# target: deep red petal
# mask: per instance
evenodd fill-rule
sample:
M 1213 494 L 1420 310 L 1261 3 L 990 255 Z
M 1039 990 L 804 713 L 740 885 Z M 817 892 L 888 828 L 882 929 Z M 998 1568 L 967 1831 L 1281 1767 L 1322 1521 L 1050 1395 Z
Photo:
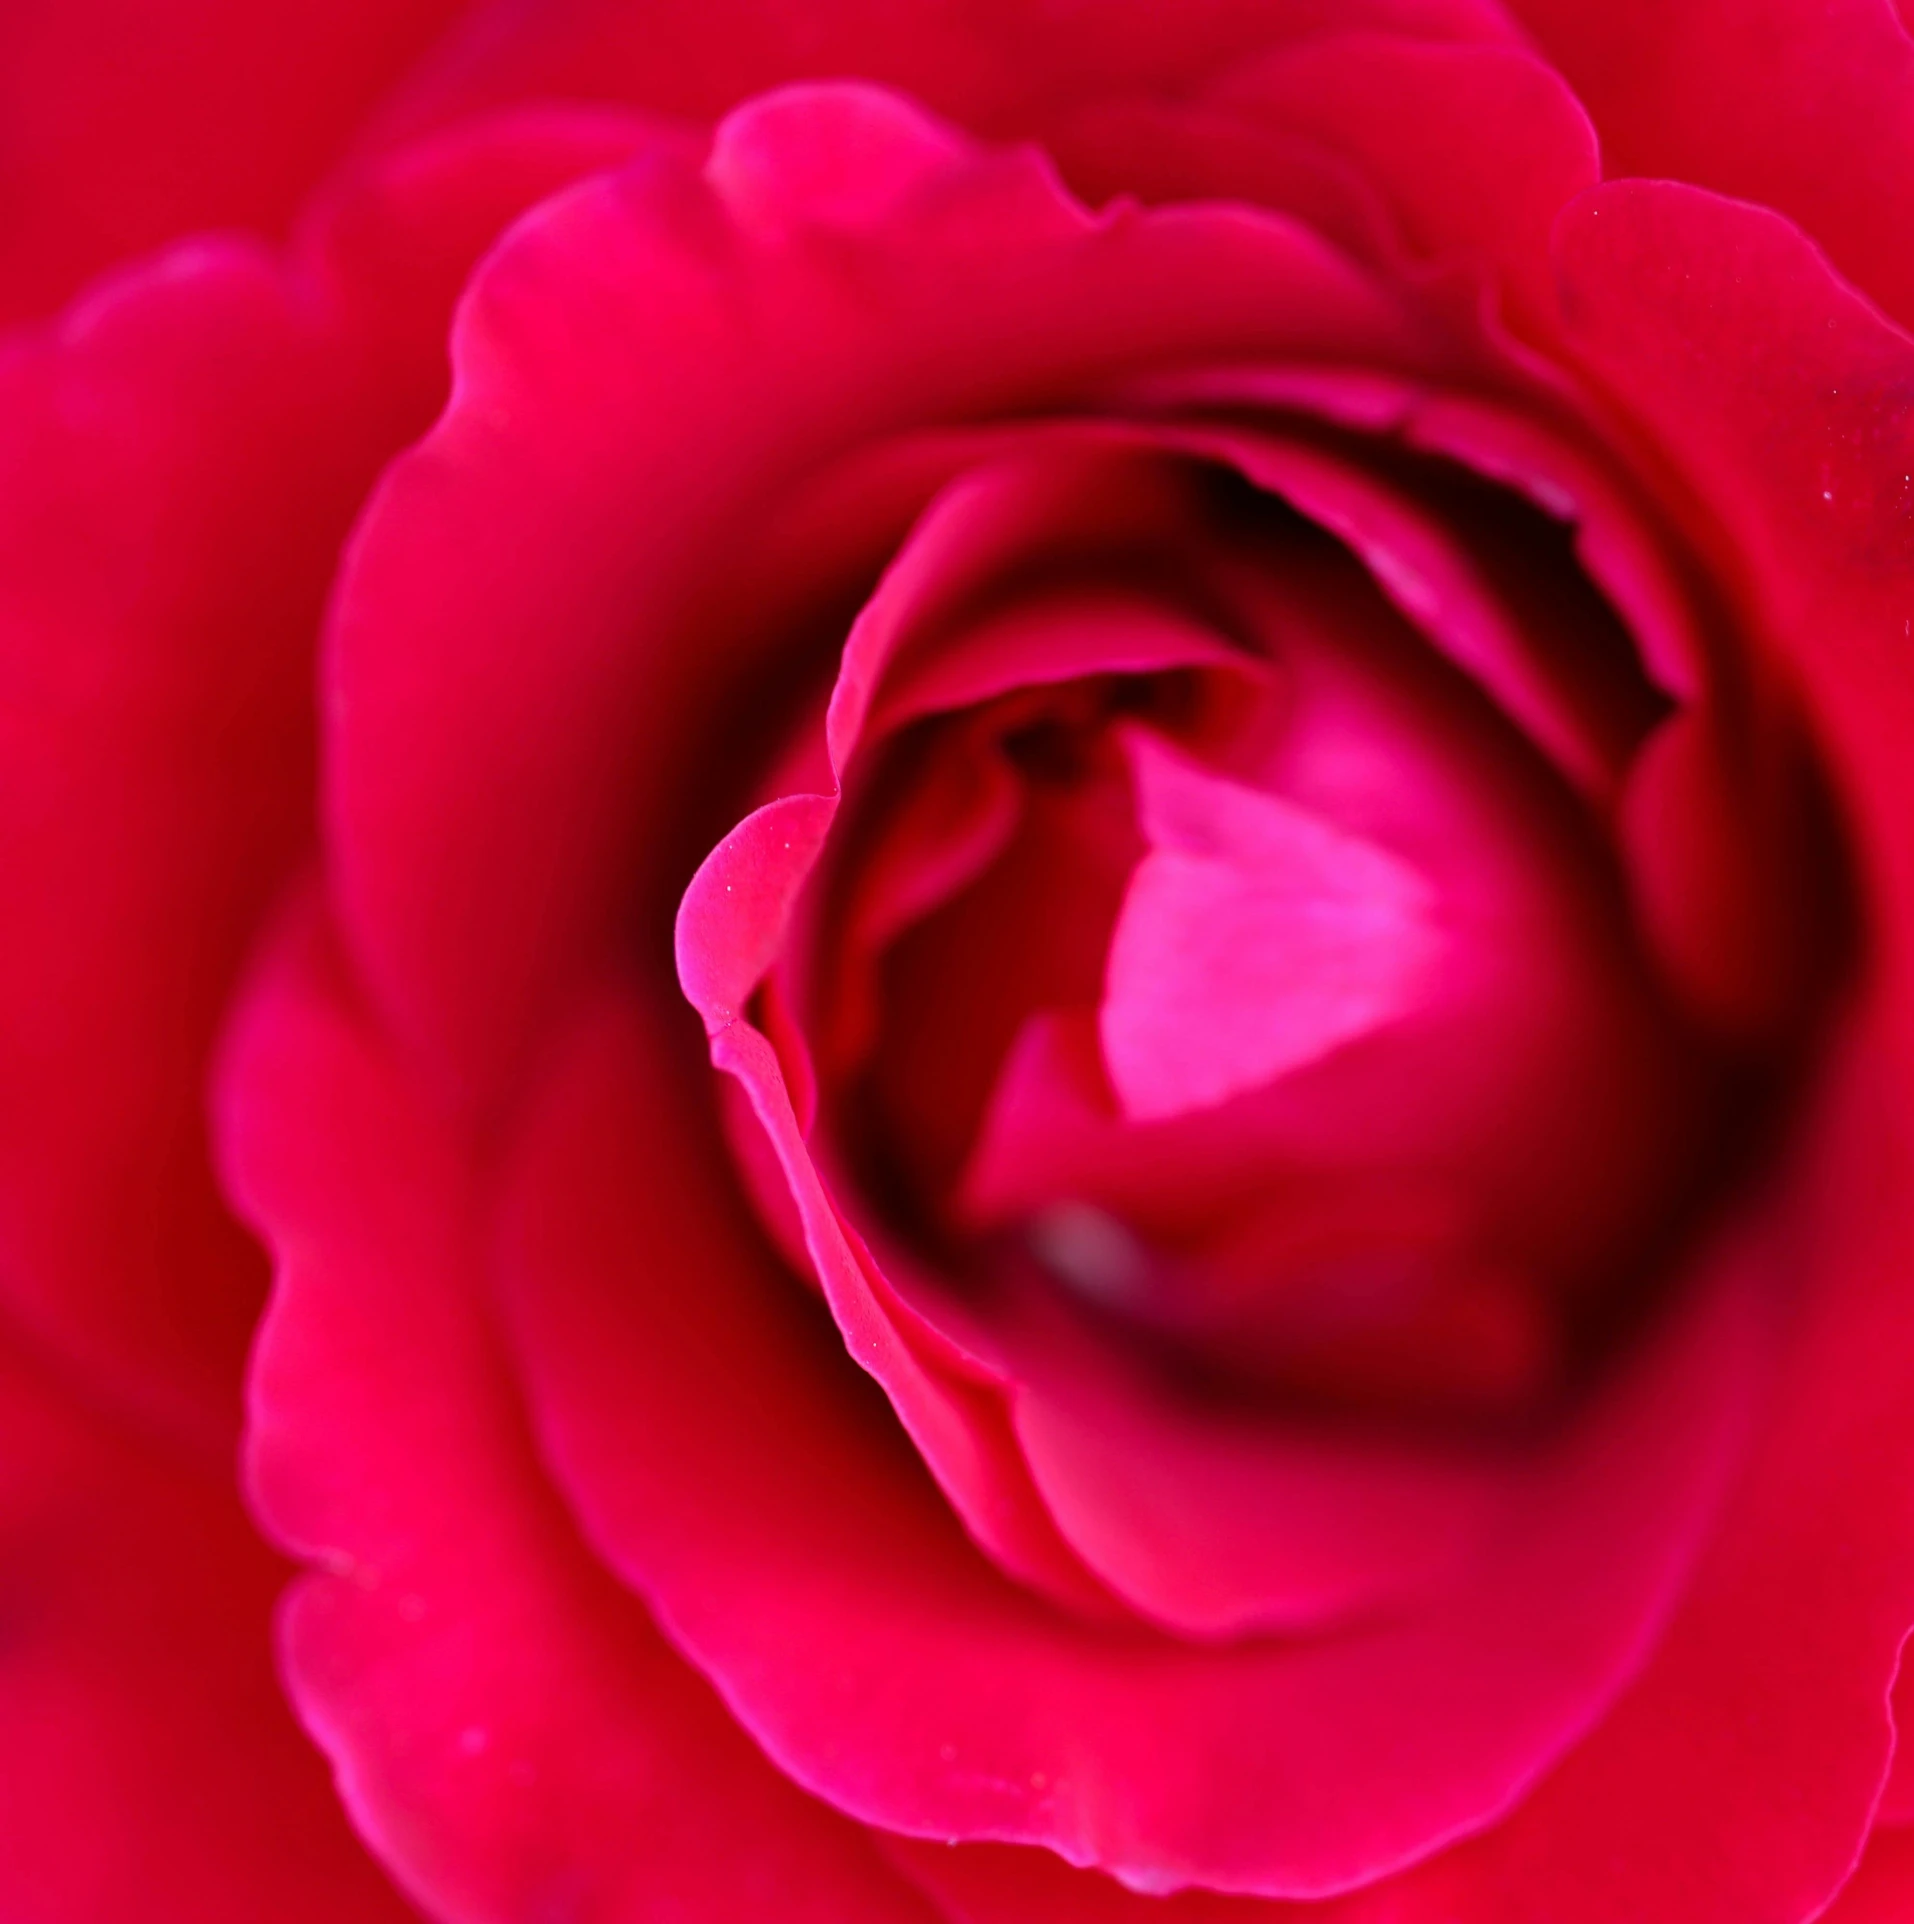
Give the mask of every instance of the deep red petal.
M 309 664 L 326 582 L 369 465 L 335 343 L 275 264 L 238 244 L 188 247 L 93 295 L 48 342 L 21 345 L 0 366 L 0 671 L 6 681 L 0 757 L 0 998 L 6 1006 L 0 1115 L 0 1287 L 35 1332 L 148 1413 L 224 1437 L 234 1421 L 239 1362 L 265 1283 L 256 1252 L 231 1224 L 207 1177 L 199 1105 L 203 1060 L 255 920 L 308 829 L 313 761 Z
M 1089 96 L 1183 91 L 1234 59 L 1333 27 L 1363 26 L 1435 39 L 1510 41 L 1514 35 L 1493 0 L 1193 0 L 1170 13 L 1150 0 L 1114 0 L 1088 14 L 1022 0 L 946 0 L 902 9 L 878 0 L 838 0 L 794 10 L 774 0 L 666 0 L 637 12 L 621 0 L 495 0 L 482 8 L 419 81 L 408 104 L 411 117 L 437 120 L 526 97 L 608 100 L 697 117 L 716 117 L 748 96 L 795 81 L 859 77 L 902 89 L 974 130 L 997 136 L 1040 134 L 1060 106 Z
M 1875 1832 L 1855 1875 L 1817 1924 L 1903 1924 L 1914 1915 L 1914 1830 L 1885 1829 Z
M 1516 48 L 1432 43 L 1353 32 L 1311 39 L 1228 75 L 1213 95 L 1216 103 L 1256 122 L 1312 137 L 1349 161 L 1391 212 L 1402 242 L 1415 259 L 1472 262 L 1498 284 L 1517 323 L 1545 337 L 1552 331 L 1554 299 L 1546 244 L 1560 206 L 1601 177 L 1595 135 L 1581 106 L 1547 65 Z M 1227 194 L 1230 183 L 1218 179 L 1211 191 Z

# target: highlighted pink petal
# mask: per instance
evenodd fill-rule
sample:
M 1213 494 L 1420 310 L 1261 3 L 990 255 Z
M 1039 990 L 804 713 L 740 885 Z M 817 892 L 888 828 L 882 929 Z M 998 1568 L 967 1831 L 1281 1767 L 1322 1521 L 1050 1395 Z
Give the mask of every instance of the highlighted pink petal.
M 1123 1108 L 1132 1121 L 1158 1120 L 1219 1103 L 1321 1057 L 1411 1009 L 1440 947 L 1429 883 L 1399 858 L 1275 796 L 1203 773 L 1139 732 L 1128 739 L 1142 828 L 1152 848 L 1135 871 L 1112 941 L 1100 1025 L 1105 1061 Z

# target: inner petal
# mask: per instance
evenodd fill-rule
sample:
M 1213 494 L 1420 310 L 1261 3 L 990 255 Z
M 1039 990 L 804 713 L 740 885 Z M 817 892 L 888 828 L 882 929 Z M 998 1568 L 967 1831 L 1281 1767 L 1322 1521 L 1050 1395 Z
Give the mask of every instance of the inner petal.
M 1327 1053 L 1413 1007 L 1420 982 L 1439 961 L 1443 945 L 1430 884 L 1402 859 L 1274 795 L 1202 772 L 1143 729 L 1123 732 L 1147 853 L 1134 871 L 1110 946 L 1099 1028 L 1111 1081 L 1130 1120 L 1158 1120 L 1222 1101 Z

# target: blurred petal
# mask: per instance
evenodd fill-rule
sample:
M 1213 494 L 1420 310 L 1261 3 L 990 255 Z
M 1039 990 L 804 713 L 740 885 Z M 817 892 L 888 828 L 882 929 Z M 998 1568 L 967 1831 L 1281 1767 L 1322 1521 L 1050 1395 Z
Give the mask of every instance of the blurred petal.
M 227 1481 L 72 1397 L 9 1341 L 0 1352 L 0 1626 L 0 1884 L 9 1924 L 104 1924 L 135 1918 L 155 1924 L 395 1924 L 412 1915 L 364 1852 L 338 1806 L 322 1760 L 295 1723 L 274 1674 L 270 1613 L 286 1567 L 256 1536 Z
M 0 324 L 52 310 L 101 269 L 194 229 L 237 227 L 277 232 L 345 150 L 372 107 L 467 4 L 467 0 L 383 0 L 377 5 L 337 5 L 325 0 L 283 0 L 269 7 L 236 0 L 59 0 L 0 9 L 0 293 Z

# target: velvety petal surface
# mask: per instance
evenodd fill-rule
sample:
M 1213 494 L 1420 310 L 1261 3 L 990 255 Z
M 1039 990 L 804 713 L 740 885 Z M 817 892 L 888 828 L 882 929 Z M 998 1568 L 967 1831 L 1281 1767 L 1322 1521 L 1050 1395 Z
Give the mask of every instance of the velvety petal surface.
M 0 362 L 0 671 L 5 691 L 0 749 L 0 992 L 10 1013 L 0 1051 L 0 1289 L 35 1333 L 148 1415 L 223 1442 L 235 1419 L 238 1366 L 265 1284 L 257 1253 L 231 1223 L 207 1176 L 199 1102 L 203 1060 L 256 918 L 307 831 L 313 774 L 310 663 L 326 582 L 369 466 L 340 354 L 317 314 L 275 263 L 239 243 L 189 245 L 99 288 L 46 340 L 22 339 Z
M 1010 1583 L 974 1550 L 831 1332 L 743 1220 L 711 1146 L 687 1137 L 676 1028 L 643 994 L 618 998 L 573 1032 L 515 1160 L 502 1279 L 542 1441 L 594 1543 L 718 1683 L 737 1714 L 786 1769 L 848 1811 L 915 1834 L 1036 1840 L 1151 1891 L 1192 1883 L 1265 1892 L 1323 1893 L 1381 1873 L 1498 1813 L 1587 1722 L 1638 1657 L 1737 1430 L 1736 1408 L 1757 1345 L 1746 1278 L 1724 1274 L 1624 1391 L 1559 1496 L 1567 1529 L 1535 1532 L 1486 1580 L 1444 1610 L 1313 1643 L 1211 1649 L 1071 1620 Z M 1665 1477 L 1677 1462 L 1699 1474 L 1679 1491 Z M 1546 1648 L 1512 1659 L 1543 1622 Z
M 485 264 L 460 312 L 452 406 L 422 447 L 393 466 L 355 542 L 335 607 L 329 661 L 328 818 L 348 928 L 384 1008 L 458 1081 L 483 1094 L 496 1088 L 560 987 L 652 891 L 673 891 L 725 824 L 685 824 L 681 797 L 719 788 L 709 730 L 738 731 L 737 699 L 795 615 L 757 558 L 809 486 L 847 451 L 944 422 L 1067 404 L 1091 385 L 1163 359 L 1329 349 L 1400 362 L 1421 352 L 1406 326 L 1348 264 L 1291 225 L 1237 208 L 1087 216 L 1030 156 L 983 154 L 894 97 L 847 86 L 769 96 L 725 124 L 702 179 L 664 158 L 547 204 Z
M 8 7 L 0 18 L 0 127 L 0 324 L 53 310 L 99 270 L 195 229 L 280 230 L 349 144 L 378 99 L 466 7 L 465 0 L 398 0 L 370 7 L 307 0 L 261 8 L 241 0 L 184 0 L 158 7 L 139 0 L 64 0 Z
M 1914 215 L 1914 129 L 1905 104 L 1914 88 L 1914 43 L 1890 0 L 1687 0 L 1673 8 L 1647 0 L 1509 0 L 1509 7 L 1587 105 L 1603 143 L 1606 173 L 1682 181 L 1773 206 L 1811 233 L 1842 271 L 1903 322 L 1914 322 L 1914 270 L 1903 238 Z
M 287 1568 L 258 1538 L 227 1478 L 82 1400 L 9 1335 L 0 1354 L 0 1628 L 0 1887 L 9 1924 L 99 1924 L 138 1917 L 159 1924 L 337 1924 L 338 1919 L 395 1924 L 412 1915 L 365 1853 L 338 1807 L 322 1761 L 293 1719 L 274 1672 L 269 1618 Z
M 0 1289 L 24 1321 L 118 1398 L 223 1446 L 236 1413 L 237 1369 L 265 1282 L 255 1249 L 232 1225 L 207 1176 L 200 1109 L 205 1056 L 258 918 L 309 837 L 314 776 L 312 672 L 320 614 L 347 528 L 383 458 L 428 421 L 446 383 L 444 327 L 465 269 L 528 201 L 595 165 L 627 157 L 647 130 L 608 117 L 549 115 L 487 124 L 362 170 L 337 188 L 288 261 L 237 243 L 192 243 L 101 284 L 46 338 L 23 337 L 0 358 L 0 683 L 5 693 L 0 780 L 0 987 L 14 1016 L 0 1045 Z
M 346 1805 L 375 1849 L 435 1917 L 461 1921 L 559 1917 L 791 1918 L 928 1924 L 928 1915 L 855 1828 L 770 1769 L 713 1694 L 662 1642 L 643 1612 L 581 1545 L 538 1463 L 488 1314 L 484 1189 L 461 1146 L 409 1082 L 337 967 L 321 919 L 308 909 L 289 923 L 247 999 L 221 1082 L 221 1134 L 230 1185 L 275 1250 L 279 1273 L 253 1368 L 249 1475 L 256 1506 L 276 1536 L 317 1568 L 291 1595 L 282 1624 L 289 1685 L 302 1715 L 335 1764 Z
M 1364 27 L 1437 40 L 1511 42 L 1516 36 L 1494 0 L 1195 0 L 1170 15 L 1146 0 L 1124 0 L 1089 11 L 1016 0 L 940 0 L 901 10 L 877 0 L 833 0 L 830 5 L 794 10 L 770 0 L 726 0 L 711 6 L 673 0 L 636 14 L 619 0 L 493 0 L 479 8 L 412 88 L 394 123 L 447 117 L 529 96 L 608 100 L 701 118 L 718 116 L 747 96 L 795 81 L 859 77 L 902 89 L 976 130 L 995 136 L 1041 135 L 1060 107 L 1098 94 L 1181 93 L 1232 60 L 1334 27 Z
M 1883 1828 L 1872 1834 L 1857 1872 L 1823 1916 L 1824 1924 L 1898 1924 L 1914 1914 L 1914 1832 L 1901 1828 Z
M 1514 47 L 1431 42 L 1360 32 L 1316 36 L 1229 73 L 1209 96 L 1214 104 L 1258 124 L 1306 135 L 1344 158 L 1387 208 L 1398 241 L 1412 261 L 1464 263 L 1480 270 L 1506 303 L 1509 319 L 1545 338 L 1552 329 L 1553 305 L 1547 254 L 1548 232 L 1561 205 L 1601 177 L 1596 136 L 1580 104 L 1547 64 Z M 1230 191 L 1220 178 L 1211 191 Z

